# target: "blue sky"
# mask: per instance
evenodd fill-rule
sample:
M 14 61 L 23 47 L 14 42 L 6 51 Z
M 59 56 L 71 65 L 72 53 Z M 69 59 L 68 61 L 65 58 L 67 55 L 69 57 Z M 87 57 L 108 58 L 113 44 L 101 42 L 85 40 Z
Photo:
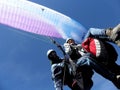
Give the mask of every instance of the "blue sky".
M 53 83 L 51 79 L 50 64 L 46 56 L 46 53 L 48 49 L 53 48 L 58 51 L 58 52 L 62 57 L 61 53 L 58 48 L 50 42 L 49 38 L 43 36 L 35 35 L 28 33 L 21 32 L 17 32 L 17 29 L 14 29 L 0 24 L 0 90 L 54 90 Z M 29 0 L 31 1 L 45 6 L 55 10 L 64 14 L 72 18 L 81 23 L 84 27 L 88 29 L 92 27 L 105 28 L 109 27 L 113 27 L 119 23 L 120 23 L 120 0 L 91 0 L 93 1 L 87 0 L 46 0 L 48 1 L 42 0 Z M 96 73 L 93 77 L 94 85 L 92 89 L 93 90 L 117 90 L 115 86 L 109 81 L 97 74 Z M 65 40 L 58 39 L 54 39 L 63 45 L 64 41 Z M 120 49 L 119 48 L 115 46 L 116 50 L 117 49 L 118 53 L 120 53 Z M 69 88 L 65 87 L 64 86 L 64 90 L 69 90 Z M 120 64 L 120 62 L 119 57 L 117 63 Z

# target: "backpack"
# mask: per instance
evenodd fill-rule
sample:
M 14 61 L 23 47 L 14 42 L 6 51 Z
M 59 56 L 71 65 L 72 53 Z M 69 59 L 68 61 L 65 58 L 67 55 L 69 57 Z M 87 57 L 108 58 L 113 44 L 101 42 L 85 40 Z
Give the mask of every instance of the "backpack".
M 114 47 L 109 43 L 105 41 L 95 38 L 90 37 L 88 38 L 84 41 L 83 40 L 82 47 L 85 51 L 90 53 L 94 55 L 97 59 L 98 61 L 110 63 L 115 62 L 117 59 L 118 55 Z

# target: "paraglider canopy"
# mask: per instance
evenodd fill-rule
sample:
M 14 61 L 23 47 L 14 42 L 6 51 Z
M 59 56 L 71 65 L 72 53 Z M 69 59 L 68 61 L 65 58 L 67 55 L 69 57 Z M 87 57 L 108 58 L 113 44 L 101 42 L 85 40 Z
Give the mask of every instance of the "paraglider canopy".
M 86 30 L 81 24 L 67 16 L 64 15 L 58 12 L 41 5 L 39 5 L 35 3 L 29 1 L 23 0 L 0 0 L 0 23 L 3 24 L 16 28 L 20 30 L 24 30 L 24 31 L 33 33 L 41 35 L 49 36 L 54 37 L 61 38 L 65 39 L 69 37 L 73 38 L 78 41 L 80 42 L 83 38 L 86 32 Z

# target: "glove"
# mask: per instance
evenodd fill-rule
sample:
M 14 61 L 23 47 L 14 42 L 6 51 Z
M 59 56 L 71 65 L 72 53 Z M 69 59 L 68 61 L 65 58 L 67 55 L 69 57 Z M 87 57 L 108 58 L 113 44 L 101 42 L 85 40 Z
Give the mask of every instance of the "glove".
M 74 49 L 81 50 L 82 48 L 81 44 L 73 45 L 72 44 L 70 45 L 72 49 Z
M 82 48 L 81 44 L 77 44 L 77 49 L 79 50 L 83 49 Z

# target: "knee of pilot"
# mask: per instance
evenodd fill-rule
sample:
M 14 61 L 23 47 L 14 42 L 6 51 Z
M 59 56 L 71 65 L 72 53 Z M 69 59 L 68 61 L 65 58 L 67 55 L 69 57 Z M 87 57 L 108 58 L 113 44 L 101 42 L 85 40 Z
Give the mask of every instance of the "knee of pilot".
M 97 30 L 94 28 L 90 28 L 89 31 L 90 34 L 92 34 Z

